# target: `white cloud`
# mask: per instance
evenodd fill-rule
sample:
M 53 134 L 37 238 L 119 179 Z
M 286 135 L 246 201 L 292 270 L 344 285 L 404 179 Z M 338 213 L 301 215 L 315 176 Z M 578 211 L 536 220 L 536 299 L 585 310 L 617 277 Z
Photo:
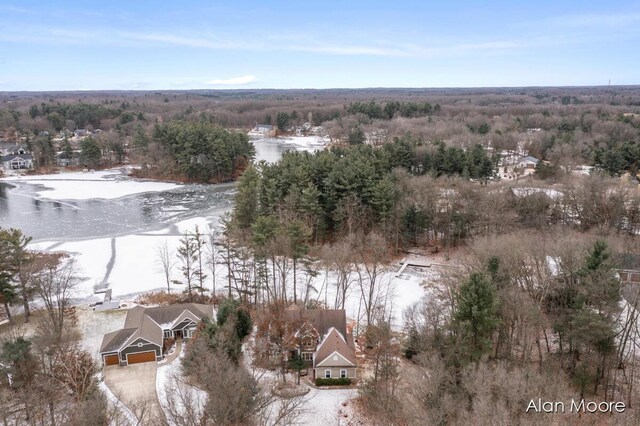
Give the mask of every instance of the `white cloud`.
M 249 75 L 245 75 L 247 76 L 242 76 L 225 79 L 217 79 L 211 80 L 206 82 L 207 85 L 220 86 L 231 86 L 246 85 L 257 81 L 256 77 Z
M 36 13 L 32 10 L 24 8 L 17 7 L 13 5 L 0 5 L 0 11 L 10 12 L 12 13 L 29 14 L 33 14 Z

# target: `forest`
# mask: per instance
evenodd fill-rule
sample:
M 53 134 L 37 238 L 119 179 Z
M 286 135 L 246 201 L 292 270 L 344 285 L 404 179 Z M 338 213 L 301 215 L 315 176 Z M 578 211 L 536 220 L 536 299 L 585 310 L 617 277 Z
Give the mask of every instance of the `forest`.
M 57 150 L 50 137 L 61 120 L 69 131 L 82 125 L 103 130 L 77 147 L 85 160 L 104 167 L 128 161 L 142 165 L 138 176 L 212 183 L 236 180 L 233 210 L 221 218 L 216 232 L 203 236 L 197 228 L 184 234 L 175 262 L 189 293 L 157 296 L 172 300 L 201 298 L 220 305 L 219 318 L 204 323 L 182 365 L 188 377 L 207 394 L 206 423 L 256 423 L 269 397 L 257 388 L 243 360 L 249 351 L 253 325 L 280 356 L 275 369 L 279 381 L 286 381 L 286 372 L 300 372 L 297 362 L 285 357 L 286 306 L 294 304 L 303 308 L 354 309 L 351 319 L 362 374 L 357 382 L 357 406 L 367 424 L 402 425 L 441 424 L 541 424 L 639 424 L 639 349 L 640 203 L 640 87 L 588 87 L 576 88 L 442 89 L 384 89 L 301 91 L 112 92 L 49 94 L 0 94 L 0 124 L 6 141 L 26 136 L 37 159 Z M 56 356 L 75 346 L 72 320 L 40 347 L 41 333 L 31 344 L 16 340 L 4 348 L 2 362 L 12 365 L 35 388 L 32 370 L 53 380 L 67 380 L 54 370 Z M 312 152 L 288 152 L 276 163 L 256 162 L 246 131 L 258 124 L 274 124 L 281 136 L 288 136 L 305 123 L 322 127 L 330 139 L 327 148 Z M 556 401 L 581 400 L 625 403 L 625 413 L 557 414 L 553 418 L 530 415 L 525 409 L 530 400 L 541 398 Z M 400 311 L 392 301 L 406 288 L 397 267 L 412 256 L 425 259 L 420 301 Z M 540 160 L 530 173 L 513 179 L 499 177 L 507 159 L 528 156 Z M 95 405 L 104 416 L 111 408 L 97 392 L 82 393 L 73 386 L 68 393 L 82 408 L 77 415 Z M 39 415 L 56 414 L 57 402 L 45 386 L 40 393 L 17 393 L 18 404 L 26 405 L 30 395 L 38 395 Z M 34 270 L 29 288 L 46 294 L 46 271 L 63 269 L 64 259 L 57 259 L 48 268 Z M 5 304 L 24 301 L 15 262 L 5 267 L 16 277 L 3 296 Z M 3 249 L 15 256 L 27 241 L 5 231 Z M 248 389 L 235 400 L 221 397 L 220 390 Z M 176 413 L 174 424 L 196 424 L 204 418 L 194 414 L 182 423 Z M 213 282 L 211 295 L 206 294 L 204 279 Z M 35 371 L 26 364 L 36 359 L 41 363 Z M 173 264 L 166 251 L 163 265 Z M 172 285 L 167 274 L 167 294 Z
M 51 148 L 51 136 L 60 130 L 99 129 L 103 132 L 95 138 L 103 151 L 104 164 L 117 164 L 120 158 L 114 154 L 121 146 L 128 155 L 135 157 L 133 147 L 154 136 L 156 125 L 172 120 L 215 124 L 224 128 L 248 130 L 258 123 L 276 125 L 283 132 L 307 122 L 314 126 L 323 126 L 332 141 L 347 141 L 350 134 L 362 133 L 358 140 L 373 132 L 381 132 L 388 141 L 409 134 L 418 140 L 437 142 L 465 149 L 477 144 L 500 151 L 525 152 L 546 162 L 550 176 L 571 171 L 582 165 L 596 166 L 613 176 L 636 171 L 640 155 L 638 146 L 640 91 L 635 87 L 615 87 L 476 89 L 405 89 L 297 90 L 126 92 L 109 92 L 0 94 L 0 125 L 5 141 L 27 136 L 41 165 L 51 163 L 51 151 L 61 151 L 59 146 Z

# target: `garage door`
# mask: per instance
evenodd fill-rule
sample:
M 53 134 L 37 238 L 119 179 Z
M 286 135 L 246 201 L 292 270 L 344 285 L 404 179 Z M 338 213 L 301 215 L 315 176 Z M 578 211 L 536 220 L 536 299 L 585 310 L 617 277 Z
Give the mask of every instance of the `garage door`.
M 156 359 L 156 355 L 155 351 L 148 351 L 150 352 L 145 352 L 130 354 L 127 355 L 127 360 L 128 364 L 133 364 L 146 362 L 155 361 Z
M 119 363 L 118 355 L 108 355 L 104 357 L 104 359 L 105 365 L 109 366 L 110 365 L 118 365 Z

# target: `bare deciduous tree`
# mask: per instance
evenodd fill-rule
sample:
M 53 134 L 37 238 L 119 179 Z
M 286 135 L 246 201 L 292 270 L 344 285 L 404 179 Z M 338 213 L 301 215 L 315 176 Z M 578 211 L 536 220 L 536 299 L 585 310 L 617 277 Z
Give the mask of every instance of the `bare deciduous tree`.
M 173 269 L 175 266 L 175 260 L 173 252 L 169 248 L 166 240 L 162 245 L 157 248 L 157 261 L 164 275 L 167 287 L 167 292 L 170 293 L 171 276 Z

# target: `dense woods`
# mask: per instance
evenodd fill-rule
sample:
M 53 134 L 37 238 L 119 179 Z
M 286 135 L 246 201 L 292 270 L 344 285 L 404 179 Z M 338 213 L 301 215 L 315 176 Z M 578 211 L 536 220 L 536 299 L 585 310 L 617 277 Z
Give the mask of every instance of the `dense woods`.
M 640 124 L 640 94 L 635 87 L 596 88 L 466 89 L 392 89 L 308 91 L 217 91 L 56 94 L 0 95 L 0 127 L 6 140 L 26 135 L 37 151 L 40 165 L 52 164 L 51 151 L 62 151 L 61 146 L 50 147 L 53 133 L 61 130 L 100 129 L 104 132 L 97 139 L 102 147 L 104 164 L 115 163 L 119 146 L 131 154 L 135 147 L 144 145 L 153 137 L 155 125 L 174 120 L 215 124 L 227 128 L 249 129 L 257 123 L 272 124 L 285 132 L 308 121 L 312 126 L 323 126 L 332 140 L 361 142 L 368 138 L 378 141 L 390 141 L 409 133 L 416 139 L 466 149 L 480 144 L 487 148 L 528 154 L 548 162 L 555 175 L 569 173 L 580 165 L 597 166 L 611 175 L 637 171 Z
M 137 147 L 141 160 L 145 162 L 145 167 L 137 171 L 137 175 L 143 177 L 182 179 L 194 182 L 217 183 L 231 180 L 244 170 L 255 154 L 255 150 L 245 134 L 237 132 L 231 132 L 215 125 L 203 123 L 173 122 L 155 125 L 153 136 L 149 143 L 141 144 Z

